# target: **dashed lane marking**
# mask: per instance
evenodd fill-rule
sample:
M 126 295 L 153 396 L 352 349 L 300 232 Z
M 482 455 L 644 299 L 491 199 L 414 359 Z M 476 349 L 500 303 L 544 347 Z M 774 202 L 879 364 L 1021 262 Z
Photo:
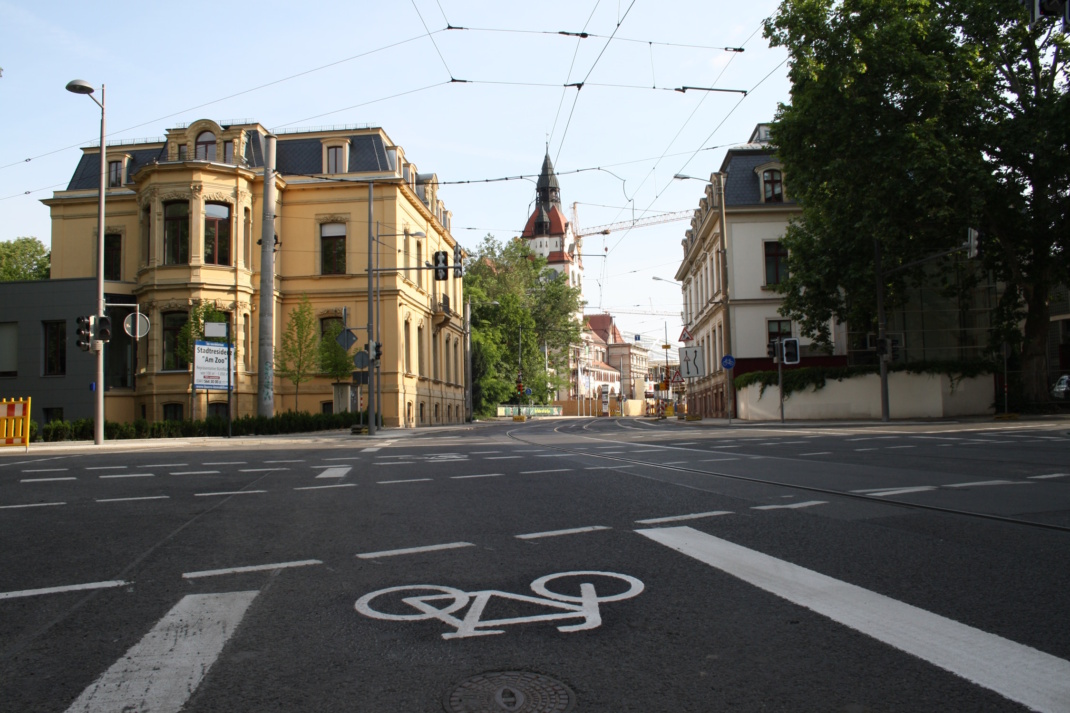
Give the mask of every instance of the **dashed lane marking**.
M 294 561 L 259 565 L 247 566 L 212 570 L 198 571 L 183 573 L 182 577 L 186 579 L 192 579 L 241 573 L 265 571 L 272 571 L 280 569 L 318 565 L 322 564 L 322 561 L 313 559 L 311 560 Z
M 269 491 L 264 490 L 246 490 L 242 491 L 209 492 L 205 493 L 195 493 L 194 497 L 222 496 L 252 494 L 261 494 Z
M 831 452 L 825 451 L 821 452 L 819 452 L 803 453 L 799 454 L 799 456 L 807 456 L 826 455 L 831 454 Z
M 351 456 L 347 457 L 342 457 L 324 458 L 323 461 L 332 461 L 355 460 L 360 460 L 360 456 Z M 361 452 L 367 452 L 380 450 L 377 448 L 368 448 Z
M 540 470 L 524 471 L 520 471 L 519 474 L 541 474 L 546 473 L 565 472 L 569 472 L 574 469 L 563 468 L 561 469 L 548 469 Z
M 97 476 L 101 479 L 135 478 L 146 477 L 155 477 L 155 475 L 151 473 L 128 473 L 126 474 L 103 475 Z
M 537 539 L 541 538 L 561 536 L 611 529 L 609 526 L 591 526 L 587 527 L 575 528 L 515 535 L 515 538 L 525 540 Z
M 23 473 L 35 473 L 58 472 L 64 472 L 70 470 L 67 468 L 48 468 L 46 469 L 29 469 L 21 471 Z
M 251 468 L 249 469 L 239 469 L 238 472 L 243 473 L 268 472 L 278 472 L 291 470 L 288 468 Z
M 130 583 L 120 580 L 113 580 L 111 581 L 106 581 L 72 585 L 42 588 L 0 593 L 0 599 L 7 599 L 28 597 L 59 593 L 110 588 L 125 586 Z
M 232 462 L 205 462 L 201 465 L 242 465 L 248 463 L 245 461 L 234 461 Z
M 377 484 L 397 484 L 401 483 L 424 482 L 428 482 L 432 480 L 431 478 L 419 478 L 417 479 L 405 479 L 397 480 L 377 481 Z
M 477 478 L 500 477 L 506 475 L 502 473 L 491 473 L 489 474 L 479 474 L 456 476 L 452 476 L 451 479 L 466 479 Z
M 636 467 L 635 465 L 613 465 L 611 466 L 593 466 L 584 468 L 584 470 L 592 470 L 615 469 L 620 469 Z
M 294 490 L 298 491 L 337 488 L 356 487 L 356 484 L 352 483 L 346 483 L 342 484 L 336 484 L 316 486 L 295 487 Z
M 152 496 L 130 497 L 122 498 L 100 499 L 96 499 L 95 502 L 101 503 L 120 502 L 137 501 L 148 500 L 169 499 L 169 496 L 163 495 L 158 496 Z
M 188 465 L 187 463 L 166 463 L 162 464 L 149 464 L 142 467 L 149 468 L 159 468 L 180 467 L 184 467 Z
M 867 494 L 874 497 L 884 497 L 894 495 L 931 491 L 938 489 L 934 486 L 910 486 L 908 487 L 876 489 L 857 490 L 852 492 Z
M 820 505 L 823 504 L 827 504 L 827 501 L 806 501 L 797 503 L 778 505 L 773 505 L 755 506 L 750 509 L 758 510 L 789 509 L 796 509 Z
M 305 462 L 304 459 L 296 459 L 294 460 L 268 460 L 263 462 L 266 464 L 272 464 L 295 463 L 300 463 Z
M 519 459 L 523 456 L 492 456 L 485 459 L 488 460 L 492 460 L 513 459 Z
M 70 481 L 77 480 L 77 477 L 71 476 L 65 477 L 56 477 L 36 478 L 20 479 L 20 482 L 25 483 L 50 482 L 59 481 Z
M 380 451 L 380 447 L 370 447 L 366 448 L 365 448 L 360 452 L 364 453 L 368 453 Z
M 977 481 L 951 484 L 947 484 L 941 487 L 954 488 L 977 487 L 989 486 L 1008 485 L 1021 485 L 1032 484 L 1020 481 L 998 480 L 988 480 L 986 481 Z
M 444 544 L 400 549 L 358 554 L 355 556 L 362 559 L 370 559 L 438 551 L 470 547 L 474 547 L 474 543 L 464 542 L 456 542 Z
M 648 525 L 697 519 L 733 514 L 732 511 L 709 511 L 711 512 L 698 513 L 683 515 L 640 520 L 634 521 L 639 524 L 648 524 Z
M 190 475 L 213 474 L 218 474 L 221 472 L 213 469 L 208 471 L 179 471 L 169 473 L 172 475 Z
M 45 503 L 34 503 L 26 504 L 8 505 L 0 506 L 0 509 L 15 509 L 39 507 L 56 506 L 61 506 L 66 505 L 66 502 L 49 502 Z
M 1048 474 L 1032 476 L 1029 476 L 1030 479 L 1052 479 L 1057 478 L 1066 477 L 1070 476 L 1070 473 L 1051 473 L 1053 474 Z
M 84 469 L 89 470 L 98 470 L 121 469 L 125 469 L 128 467 L 125 465 L 111 465 L 109 466 L 88 466 Z

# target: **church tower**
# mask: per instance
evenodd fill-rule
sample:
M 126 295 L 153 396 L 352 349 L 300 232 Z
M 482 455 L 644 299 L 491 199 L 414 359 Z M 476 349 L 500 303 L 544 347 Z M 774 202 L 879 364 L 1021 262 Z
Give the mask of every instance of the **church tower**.
M 525 226 L 521 238 L 527 241 L 531 251 L 546 258 L 548 266 L 569 280 L 569 284 L 582 289 L 582 257 L 580 252 L 583 240 L 575 237 L 572 225 L 566 218 L 561 206 L 560 186 L 550 156 L 546 153 L 536 188 L 536 199 L 534 209 Z

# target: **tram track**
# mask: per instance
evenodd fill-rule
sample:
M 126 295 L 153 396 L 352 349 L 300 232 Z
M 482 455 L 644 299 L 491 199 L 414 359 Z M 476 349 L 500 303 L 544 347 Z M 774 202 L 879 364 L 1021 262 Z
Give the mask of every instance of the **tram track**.
M 884 496 L 879 498 L 869 494 L 852 492 L 729 473 L 677 464 L 663 464 L 619 455 L 595 453 L 532 440 L 520 436 L 525 429 L 514 429 L 506 432 L 507 436 L 514 441 L 573 455 L 589 457 L 623 464 L 644 466 L 668 471 L 719 478 L 741 482 L 778 487 L 875 504 L 879 504 L 903 509 L 933 512 L 1018 526 L 1070 533 L 1070 527 L 1066 526 L 993 514 L 925 504 L 908 502 Z M 619 441 L 592 435 L 584 435 L 580 437 L 606 443 L 634 446 L 630 441 Z M 557 426 L 552 430 L 559 435 L 577 436 L 575 433 L 565 433 L 561 431 L 562 426 Z M 585 431 L 593 421 L 583 426 Z

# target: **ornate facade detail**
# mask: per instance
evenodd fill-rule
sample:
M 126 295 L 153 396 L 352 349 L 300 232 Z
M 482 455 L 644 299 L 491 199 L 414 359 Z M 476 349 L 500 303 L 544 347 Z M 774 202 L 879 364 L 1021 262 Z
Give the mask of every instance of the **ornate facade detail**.
M 191 193 L 188 191 L 168 191 L 166 192 L 161 192 L 159 197 L 161 202 L 165 202 L 175 200 L 191 200 Z
M 317 215 L 316 220 L 318 224 L 333 223 L 347 223 L 350 219 L 350 215 L 348 214 L 335 214 Z
M 139 208 L 144 209 L 151 206 L 159 194 L 159 190 L 154 187 L 138 194 L 137 199 Z
M 317 315 L 320 319 L 327 317 L 341 317 L 343 314 L 343 309 L 339 307 L 331 307 L 323 309 L 317 311 Z
M 202 199 L 207 203 L 219 203 L 234 204 L 234 198 L 233 194 L 227 194 L 219 192 L 205 194 Z
M 191 194 L 195 197 L 200 197 L 204 189 L 204 185 L 200 183 L 193 183 L 190 187 Z

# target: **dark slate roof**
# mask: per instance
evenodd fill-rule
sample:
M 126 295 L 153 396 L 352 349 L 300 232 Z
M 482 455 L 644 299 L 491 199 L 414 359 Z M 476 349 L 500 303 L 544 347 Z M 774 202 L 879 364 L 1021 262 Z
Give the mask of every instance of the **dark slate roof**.
M 725 206 L 762 205 L 762 189 L 759 176 L 753 169 L 776 159 L 773 148 L 753 149 L 747 148 L 729 149 L 725 160 L 727 175 L 725 187 Z M 794 202 L 788 199 L 787 204 Z
M 250 167 L 262 167 L 264 162 L 262 139 L 261 135 L 258 130 L 248 131 L 244 157 L 246 164 Z
M 83 154 L 68 185 L 66 190 L 94 190 L 99 187 L 100 173 L 99 153 Z M 138 169 L 159 160 L 164 160 L 167 149 L 163 146 L 150 148 L 138 149 L 128 149 L 124 152 L 131 156 L 127 169 L 128 181 Z M 113 146 L 112 151 L 122 148 Z
M 323 174 L 322 140 L 318 138 L 279 136 L 276 148 L 276 169 L 283 174 Z M 350 147 L 348 169 L 350 173 L 390 171 L 394 169 L 381 136 L 376 134 L 349 135 Z M 263 165 L 262 153 L 259 153 L 259 137 L 257 134 L 257 152 L 256 161 L 251 164 L 257 168 Z M 425 174 L 429 177 L 434 174 Z
M 560 188 L 558 180 L 555 173 L 551 159 L 547 153 L 545 156 L 544 161 L 537 184 L 537 188 Z

